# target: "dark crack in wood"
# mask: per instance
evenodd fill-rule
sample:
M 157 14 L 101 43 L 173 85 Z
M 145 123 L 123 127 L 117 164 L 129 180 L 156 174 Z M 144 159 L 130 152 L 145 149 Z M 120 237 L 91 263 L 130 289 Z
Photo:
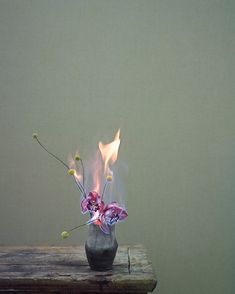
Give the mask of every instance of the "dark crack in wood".
M 28 293 L 82 293 L 80 294 L 89 293 L 145 293 L 153 291 L 156 285 L 156 278 L 151 265 L 147 257 L 146 249 L 140 245 L 134 245 L 124 246 L 119 246 L 112 270 L 103 272 L 91 271 L 87 263 L 84 246 L 50 247 L 52 246 L 33 246 L 35 247 L 19 246 L 12 247 L 4 246 L 0 246 L 0 293 L 17 293 L 21 294 Z
M 130 248 L 129 246 L 127 250 L 128 262 L 128 273 L 131 274 L 131 269 L 130 256 Z

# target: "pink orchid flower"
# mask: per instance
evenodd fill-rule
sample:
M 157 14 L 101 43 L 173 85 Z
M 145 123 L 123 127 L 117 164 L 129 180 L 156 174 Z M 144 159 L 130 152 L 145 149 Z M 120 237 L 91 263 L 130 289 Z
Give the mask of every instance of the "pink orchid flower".
M 119 205 L 117 202 L 112 202 L 105 207 L 101 217 L 101 221 L 111 226 L 112 225 L 119 221 L 121 221 L 125 219 L 128 215 L 125 209 L 120 206 Z
M 85 224 L 94 224 L 99 226 L 102 231 L 106 234 L 110 234 L 110 226 L 114 225 L 116 223 L 125 219 L 128 215 L 126 211 L 116 202 L 113 202 L 102 208 L 98 210 L 91 212 L 93 213 L 92 218 Z
M 116 223 L 125 219 L 128 215 L 126 211 L 116 202 L 111 202 L 113 203 L 108 204 L 100 214 L 98 219 L 96 222 L 96 224 L 100 226 L 100 228 L 105 234 L 109 234 L 110 232 L 110 226 L 114 225 Z
M 104 203 L 101 198 L 101 196 L 95 191 L 91 191 L 93 192 L 89 192 L 88 196 L 81 201 L 81 209 L 83 214 L 89 212 L 93 213 L 97 211 L 102 211 L 104 207 Z

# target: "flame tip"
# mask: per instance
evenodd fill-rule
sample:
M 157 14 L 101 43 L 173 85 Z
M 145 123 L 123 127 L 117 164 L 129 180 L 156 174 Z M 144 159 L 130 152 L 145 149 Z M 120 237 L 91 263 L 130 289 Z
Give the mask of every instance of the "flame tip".
M 101 142 L 98 144 L 101 155 L 104 162 L 104 173 L 107 174 L 107 172 L 110 172 L 110 168 L 109 166 L 115 163 L 117 159 L 120 142 L 120 129 L 118 129 L 118 130 L 116 133 L 113 141 L 107 144 L 104 144 Z

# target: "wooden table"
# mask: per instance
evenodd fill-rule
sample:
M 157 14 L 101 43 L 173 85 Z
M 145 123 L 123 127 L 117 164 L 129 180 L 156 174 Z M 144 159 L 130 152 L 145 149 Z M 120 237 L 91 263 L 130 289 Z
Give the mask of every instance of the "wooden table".
M 90 270 L 86 259 L 84 247 L 73 246 L 65 247 L 50 247 L 46 246 L 34 247 L 12 247 L 0 246 L 0 293 L 83 293 L 144 293 L 151 292 L 155 288 L 157 282 L 151 264 L 148 259 L 146 252 L 143 246 L 138 245 L 134 246 L 119 246 L 112 271 L 99 272 Z

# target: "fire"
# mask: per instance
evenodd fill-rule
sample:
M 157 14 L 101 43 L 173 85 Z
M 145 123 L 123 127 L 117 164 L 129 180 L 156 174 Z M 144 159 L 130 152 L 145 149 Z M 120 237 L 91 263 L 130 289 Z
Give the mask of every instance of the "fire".
M 76 171 L 74 175 L 74 176 L 78 181 L 82 181 L 82 175 L 78 174 L 77 171 Z
M 79 180 L 77 181 L 82 181 L 82 177 L 83 178 L 81 174 L 78 173 L 76 169 L 77 169 L 76 162 L 72 156 L 69 156 L 68 160 L 70 169 L 73 169 L 75 171 L 74 175 L 75 179 Z
M 104 164 L 104 175 L 106 176 L 112 174 L 112 172 L 110 168 L 111 165 L 115 163 L 117 159 L 120 142 L 120 129 L 119 129 L 116 134 L 113 141 L 107 144 L 103 144 L 102 142 L 99 142 L 98 146 L 101 153 Z
M 98 194 L 100 190 L 100 184 L 99 175 L 99 171 L 97 167 L 94 171 L 93 180 L 95 186 L 93 190 L 97 192 Z

